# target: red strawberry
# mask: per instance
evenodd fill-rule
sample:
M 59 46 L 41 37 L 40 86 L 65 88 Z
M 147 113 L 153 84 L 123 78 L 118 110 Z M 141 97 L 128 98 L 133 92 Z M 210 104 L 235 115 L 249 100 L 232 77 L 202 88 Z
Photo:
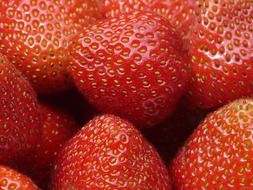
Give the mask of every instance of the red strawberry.
M 199 110 L 187 109 L 184 104 L 179 104 L 176 109 L 169 119 L 154 127 L 150 129 L 143 130 L 143 133 L 147 140 L 153 144 L 166 163 L 169 163 L 170 161 L 175 155 L 180 147 L 184 145 L 184 144 L 187 139 L 205 116 L 206 114 L 204 110 Z
M 247 0 L 243 1 L 237 0 L 202 0 L 199 1 L 200 13 L 198 21 L 194 27 L 194 31 L 191 37 L 190 53 L 192 57 L 193 76 L 191 82 L 191 86 L 189 94 L 189 104 L 203 108 L 209 108 L 219 106 L 237 98 L 253 95 L 253 11 L 253 0 Z
M 71 115 L 64 111 L 52 105 L 47 104 L 43 103 L 40 103 L 39 106 L 42 120 L 43 124 L 41 140 L 37 145 L 34 154 L 20 161 L 18 165 L 19 169 L 21 165 L 21 170 L 28 174 L 36 181 L 38 185 L 45 186 L 49 185 L 45 182 L 49 181 L 50 175 L 51 170 L 59 151 L 60 151 L 63 146 L 72 136 L 76 132 L 79 127 Z M 46 187 L 42 188 L 45 189 Z
M 135 12 L 132 14 L 125 14 L 119 17 L 107 19 L 84 30 L 75 43 L 72 48 L 73 61 L 72 66 L 72 74 L 79 89 L 90 102 L 93 105 L 99 110 L 104 112 L 116 114 L 133 122 L 139 127 L 150 126 L 160 122 L 166 118 L 173 110 L 178 100 L 186 90 L 187 83 L 190 76 L 190 71 L 188 58 L 183 49 L 181 42 L 171 28 L 167 20 L 162 17 L 153 14 L 149 12 Z
M 171 167 L 171 171 L 175 184 L 176 190 L 191 190 L 196 189 L 215 190 L 213 189 L 240 190 L 253 189 L 253 185 L 252 181 L 253 177 L 253 136 L 253 99 L 241 99 L 230 104 L 209 115 L 188 140 L 186 144 L 179 152 L 173 161 Z
M 39 138 L 40 130 L 40 121 L 38 109 L 37 104 L 37 99 L 35 94 L 31 86 L 21 75 L 19 71 L 15 69 L 13 65 L 10 64 L 6 57 L 0 54 L 0 89 L 1 93 L 0 106 L 0 162 L 6 162 L 18 156 L 23 155 L 29 152 L 35 145 Z
M 68 142 L 66 146 L 60 154 L 53 175 L 53 190 L 67 190 L 65 189 L 86 190 L 134 190 L 138 189 L 145 190 L 170 190 L 170 180 L 166 168 L 163 163 L 158 154 L 154 149 L 131 124 L 113 115 L 104 115 L 95 118 L 88 123 L 75 137 Z
M 39 190 L 39 188 L 33 183 L 31 179 L 24 175 L 12 169 L 2 165 L 0 165 L 0 189 L 3 190 Z
M 0 52 L 6 54 L 12 63 L 16 65 L 31 82 L 35 88 L 40 93 L 51 93 L 64 90 L 71 86 L 71 81 L 67 72 L 67 68 L 69 64 L 68 45 L 74 35 L 84 27 L 101 17 L 97 0 L 30 0 L 32 1 L 24 0 L 0 0 Z
M 43 124 L 41 141 L 37 144 L 36 152 L 34 156 L 35 159 L 40 166 L 41 167 L 46 167 L 53 164 L 56 157 L 59 151 L 65 143 L 77 130 L 79 128 L 78 125 L 74 119 L 71 115 L 53 106 L 42 103 L 41 102 L 39 106 Z
M 177 30 L 181 37 L 186 37 L 190 32 L 195 19 L 194 11 L 196 10 L 197 6 L 194 0 L 133 0 L 104 0 L 104 4 L 103 8 L 106 16 L 109 17 L 114 17 L 119 15 L 125 12 L 131 12 L 134 10 L 142 10 L 140 11 L 147 10 L 152 11 L 167 18 L 175 30 Z

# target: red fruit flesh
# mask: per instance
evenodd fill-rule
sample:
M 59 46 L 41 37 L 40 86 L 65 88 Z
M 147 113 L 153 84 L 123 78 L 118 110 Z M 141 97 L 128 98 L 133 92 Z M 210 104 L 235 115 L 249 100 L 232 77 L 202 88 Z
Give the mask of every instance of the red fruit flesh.
M 24 175 L 19 173 L 16 171 L 12 169 L 2 165 L 0 165 L 0 189 L 3 190 L 39 190 L 39 188 L 33 183 L 31 179 Z
M 107 17 L 113 17 L 123 14 L 121 13 L 132 12 L 135 10 L 146 11 L 151 11 L 167 18 L 173 27 L 183 39 L 191 32 L 192 25 L 194 24 L 195 18 L 194 12 L 197 8 L 197 3 L 193 0 L 137 0 L 134 1 L 130 0 L 104 0 L 104 4 L 103 9 L 104 12 Z
M 203 189 L 208 190 L 219 189 L 234 190 L 253 189 L 252 178 L 253 180 L 253 140 L 252 136 L 253 132 L 253 99 L 241 99 L 223 107 L 208 116 L 199 126 L 189 139 L 185 146 L 180 150 L 171 165 L 171 171 L 176 190 L 182 190 Z
M 167 20 L 162 17 L 149 12 L 135 12 L 131 14 L 125 14 L 116 18 L 110 18 L 88 28 L 79 36 L 72 48 L 72 72 L 76 85 L 82 93 L 89 101 L 93 105 L 99 110 L 103 112 L 116 114 L 134 123 L 139 127 L 143 127 L 152 126 L 162 121 L 171 114 L 177 102 L 185 91 L 187 87 L 188 80 L 191 75 L 187 53 L 183 51 L 182 42 L 172 30 L 170 25 Z
M 170 180 L 165 166 L 157 153 L 154 149 L 131 124 L 115 116 L 109 115 L 104 115 L 95 118 L 85 125 L 81 131 L 72 139 L 68 142 L 66 146 L 60 154 L 53 174 L 53 190 L 63 190 L 67 189 L 84 190 L 82 189 L 91 190 L 134 190 L 138 189 L 145 190 L 170 190 Z
M 253 1 L 249 0 L 242 1 L 238 0 L 233 1 L 225 0 L 203 0 L 199 2 L 200 12 L 198 17 L 198 21 L 194 27 L 194 31 L 191 37 L 190 53 L 192 57 L 192 61 L 193 75 L 189 95 L 189 104 L 192 106 L 204 108 L 213 108 L 227 103 L 231 101 L 242 97 L 253 96 L 253 30 Z
M 84 0 L 80 1 L 76 0 L 54 0 L 50 1 L 40 0 L 0 0 L 0 52 L 7 55 L 9 59 L 29 80 L 33 85 L 37 92 L 42 93 L 52 93 L 62 91 L 70 88 L 72 82 L 68 74 L 67 69 L 69 63 L 68 46 L 73 36 L 85 26 L 95 22 L 97 18 L 100 18 L 101 16 L 98 6 L 98 2 L 95 0 Z
M 0 88 L 1 92 L 0 109 L 0 163 L 7 162 L 21 155 L 27 154 L 35 145 L 38 142 L 40 133 L 40 119 L 37 104 L 37 99 L 35 94 L 31 86 L 23 77 L 19 71 L 15 69 L 13 65 L 10 64 L 6 57 L 0 54 Z

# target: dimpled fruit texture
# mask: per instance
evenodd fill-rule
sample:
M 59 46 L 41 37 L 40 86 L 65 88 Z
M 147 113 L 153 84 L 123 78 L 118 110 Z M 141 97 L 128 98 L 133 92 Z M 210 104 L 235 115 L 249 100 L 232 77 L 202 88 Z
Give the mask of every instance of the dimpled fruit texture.
M 52 165 L 59 151 L 69 138 L 73 136 L 74 132 L 75 133 L 79 126 L 78 125 L 72 116 L 66 112 L 65 112 L 58 108 L 48 105 L 50 104 L 40 103 L 39 106 L 40 111 L 42 119 L 43 125 L 42 133 L 43 133 L 41 141 L 37 144 L 35 158 L 40 164 L 42 166 Z
M 40 120 L 37 105 L 37 100 L 34 92 L 30 84 L 21 76 L 20 72 L 15 69 L 14 66 L 9 63 L 7 59 L 0 54 L 0 89 L 1 93 L 0 106 L 0 162 L 4 162 L 11 158 L 13 158 L 18 155 L 27 153 L 35 144 L 39 138 L 40 130 Z
M 65 112 L 59 108 L 49 104 L 40 102 L 39 105 L 39 110 L 41 115 L 42 127 L 42 132 L 41 137 L 39 141 L 36 145 L 35 151 L 33 155 L 29 155 L 29 157 L 25 161 L 29 165 L 35 168 L 45 168 L 52 167 L 58 153 L 63 146 L 66 142 L 68 140 L 72 137 L 79 127 L 74 118 L 69 113 Z
M 0 166 L 0 189 L 3 190 L 39 190 L 39 188 L 33 183 L 31 179 L 24 175 L 12 169 L 5 166 Z
M 253 0 L 232 0 L 203 0 L 198 1 L 200 9 L 198 17 L 198 21 L 194 27 L 194 31 L 191 37 L 190 53 L 192 57 L 193 76 L 191 81 L 191 85 L 189 93 L 189 102 L 192 106 L 204 108 L 210 108 L 222 105 L 232 100 L 248 96 L 253 95 L 253 11 Z
M 215 112 L 209 115 L 192 135 L 184 147 L 178 153 L 172 164 L 171 171 L 175 184 L 176 190 L 190 190 L 197 189 L 214 190 L 212 189 L 240 190 L 253 189 L 253 148 L 253 99 L 241 99 L 227 105 Z
M 170 25 L 167 20 L 160 16 L 149 12 L 136 12 L 129 14 L 125 14 L 119 17 L 107 19 L 87 29 L 79 37 L 71 49 L 73 55 L 72 74 L 79 89 L 96 108 L 101 111 L 118 115 L 134 123 L 139 127 L 151 126 L 164 120 L 174 109 L 175 105 L 186 89 L 190 73 L 189 61 L 187 55 L 183 50 L 181 41 L 171 29 Z
M 96 19 L 101 17 L 100 12 L 98 9 L 98 1 L 94 0 L 11 0 L 0 0 L 0 52 L 6 54 L 11 62 L 27 77 L 35 88 L 38 93 L 51 93 L 65 90 L 71 87 L 71 80 L 67 71 L 67 67 L 69 63 L 68 54 L 68 44 L 73 36 L 85 26 L 96 21 Z
M 67 145 L 60 154 L 59 159 L 56 165 L 52 181 L 54 190 L 64 190 L 68 189 L 83 190 L 83 189 L 90 190 L 138 190 L 170 190 L 170 180 L 166 168 L 158 154 L 152 147 L 131 124 L 115 116 L 109 115 L 104 115 L 95 118 L 88 123 L 76 136 L 67 143 Z
M 50 104 L 39 102 L 39 108 L 41 115 L 41 119 L 43 124 L 42 127 L 42 134 L 40 140 L 37 144 L 33 154 L 27 156 L 25 159 L 19 160 L 18 167 L 19 165 L 20 170 L 24 171 L 30 175 L 37 184 L 43 186 L 41 187 L 46 187 L 48 184 L 45 182 L 49 181 L 50 175 L 59 151 L 60 151 L 65 143 L 72 137 L 79 127 L 79 126 L 74 119 L 71 114 L 65 112 L 61 109 Z
M 152 11 L 168 19 L 170 23 L 173 27 L 178 33 L 181 37 L 185 38 L 190 32 L 195 19 L 194 11 L 197 9 L 197 5 L 194 0 L 134 0 L 136 1 L 130 0 L 104 0 L 104 4 L 103 9 L 104 12 L 107 17 L 113 17 L 121 14 L 125 12 L 131 12 L 134 10 L 142 10 L 140 11 L 147 10 Z

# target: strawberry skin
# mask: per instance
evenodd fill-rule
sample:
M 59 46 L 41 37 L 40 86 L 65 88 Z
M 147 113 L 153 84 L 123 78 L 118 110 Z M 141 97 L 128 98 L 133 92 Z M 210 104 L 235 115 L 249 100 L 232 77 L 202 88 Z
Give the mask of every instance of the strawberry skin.
M 95 118 L 83 127 L 74 138 L 70 140 L 60 154 L 53 173 L 53 178 L 52 182 L 53 190 L 63 190 L 67 189 L 84 190 L 82 189 L 91 190 L 134 190 L 138 189 L 145 190 L 170 190 L 170 180 L 166 168 L 158 154 L 154 149 L 131 124 L 116 116 L 110 115 L 103 115 Z
M 104 0 L 103 5 L 103 11 L 106 17 L 114 17 L 126 12 L 131 12 L 134 10 L 141 10 L 139 11 L 148 10 L 165 17 L 168 19 L 170 23 L 182 38 L 185 38 L 191 32 L 191 28 L 194 23 L 195 19 L 195 15 L 194 13 L 197 8 L 197 3 L 195 3 L 195 0 L 138 0 L 134 1 L 130 0 Z
M 37 184 L 46 189 L 49 181 L 50 181 L 50 177 L 51 171 L 58 153 L 66 142 L 72 137 L 79 127 L 74 118 L 70 114 L 55 106 L 51 104 L 40 102 L 39 105 L 39 109 L 41 116 L 42 124 L 43 122 L 42 129 L 42 133 L 41 138 L 35 148 L 34 153 L 25 158 L 18 163 L 18 168 L 31 176 Z
M 253 99 L 240 99 L 229 104 L 210 114 L 199 126 L 189 139 L 185 146 L 180 150 L 174 159 L 170 167 L 176 190 L 182 190 L 203 189 L 208 190 L 219 189 L 234 190 L 253 189 L 253 185 L 252 181 L 253 177 L 253 140 L 252 136 L 253 132 Z
M 191 85 L 189 93 L 189 105 L 202 108 L 213 108 L 228 103 L 228 102 L 239 98 L 251 96 L 253 95 L 253 65 L 253 1 L 249 0 L 242 1 L 238 0 L 233 1 L 227 0 L 203 0 L 199 2 L 200 10 L 197 23 L 195 24 L 193 33 L 191 37 L 190 53 L 192 57 L 192 61 L 193 75 L 191 81 Z
M 68 139 L 72 137 L 72 135 L 76 132 L 79 127 L 74 118 L 69 114 L 54 106 L 45 104 L 46 103 L 40 103 L 39 108 L 41 115 L 43 125 L 42 130 L 42 136 L 40 141 L 37 145 L 36 152 L 34 156 L 35 160 L 36 160 L 41 163 L 39 164 L 41 168 L 43 167 L 47 167 L 48 165 L 52 166 L 57 155 L 59 151 L 63 146 Z
M 38 111 L 37 98 L 30 84 L 26 81 L 18 70 L 14 66 L 10 64 L 6 57 L 0 54 L 0 88 L 1 92 L 0 107 L 0 163 L 6 162 L 16 157 L 27 153 L 34 147 L 36 143 L 39 139 L 40 131 L 40 116 Z
M 1 165 L 0 166 L 0 189 L 3 190 L 39 190 L 39 188 L 33 183 L 31 179 L 24 175 L 8 167 Z
M 165 162 L 165 163 L 169 163 L 174 157 L 180 147 L 182 147 L 187 139 L 197 127 L 201 121 L 205 118 L 206 112 L 205 110 L 198 110 L 186 108 L 186 107 L 181 101 L 177 106 L 171 117 L 166 120 L 160 124 L 152 128 L 144 129 L 142 130 L 143 134 L 149 142 L 153 144 Z
M 37 92 L 42 93 L 52 93 L 62 91 L 71 87 L 72 82 L 68 74 L 67 69 L 69 63 L 68 46 L 73 36 L 85 26 L 95 22 L 97 18 L 101 17 L 97 0 L 84 0 L 80 1 L 76 0 L 29 0 L 0 0 L 0 52 L 8 56 L 9 60 L 26 76 L 33 85 Z
M 151 126 L 160 122 L 170 115 L 179 99 L 185 91 L 191 74 L 189 64 L 188 56 L 183 50 L 181 41 L 172 30 L 168 21 L 162 17 L 149 12 L 135 12 L 130 14 L 124 14 L 121 16 L 104 20 L 91 27 L 85 29 L 83 33 L 77 38 L 75 44 L 71 47 L 72 61 L 72 75 L 78 88 L 81 92 L 89 101 L 93 105 L 100 111 L 118 115 L 134 123 L 139 127 L 144 127 Z

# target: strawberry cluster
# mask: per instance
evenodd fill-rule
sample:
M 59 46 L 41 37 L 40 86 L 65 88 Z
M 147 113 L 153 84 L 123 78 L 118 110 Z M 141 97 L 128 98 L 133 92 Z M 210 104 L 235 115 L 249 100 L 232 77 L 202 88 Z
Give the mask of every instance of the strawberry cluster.
M 179 190 L 234 190 L 253 189 L 253 0 L 92 0 L 0 0 L 0 189 L 13 190 Z

